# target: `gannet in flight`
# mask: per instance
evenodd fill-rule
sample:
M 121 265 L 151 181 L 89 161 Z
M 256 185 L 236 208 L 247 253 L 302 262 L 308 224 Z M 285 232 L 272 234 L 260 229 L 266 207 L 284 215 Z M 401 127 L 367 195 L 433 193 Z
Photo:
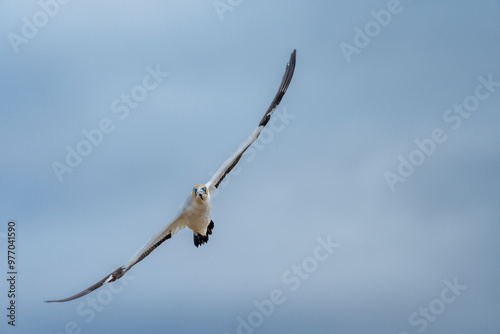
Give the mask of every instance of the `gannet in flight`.
M 258 126 L 244 142 L 240 146 L 222 165 L 207 183 L 196 185 L 180 213 L 172 222 L 153 236 L 128 262 L 111 273 L 95 284 L 79 293 L 67 298 L 58 300 L 49 300 L 45 302 L 64 302 L 76 299 L 86 295 L 107 283 L 113 282 L 120 278 L 135 265 L 141 261 L 161 244 L 172 237 L 178 231 L 187 227 L 194 231 L 193 237 L 195 246 L 197 247 L 207 242 L 211 234 L 214 227 L 214 223 L 211 219 L 211 197 L 214 193 L 225 177 L 236 165 L 244 153 L 258 137 L 270 119 L 283 97 L 291 81 L 294 72 L 296 57 L 296 50 L 294 50 L 286 67 L 281 84 L 277 93 Z

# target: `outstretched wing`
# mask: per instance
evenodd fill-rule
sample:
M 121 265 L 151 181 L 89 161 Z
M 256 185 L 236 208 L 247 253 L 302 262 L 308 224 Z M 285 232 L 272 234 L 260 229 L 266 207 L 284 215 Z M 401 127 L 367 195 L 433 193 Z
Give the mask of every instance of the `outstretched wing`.
M 218 187 L 225 177 L 236 165 L 244 153 L 258 137 L 269 121 L 271 117 L 284 95 L 291 81 L 294 71 L 296 59 L 296 49 L 292 53 L 283 76 L 281 84 L 277 93 L 265 114 L 261 120 L 258 126 L 246 140 L 240 146 L 234 154 L 229 157 L 212 177 L 206 185 L 209 189 L 210 193 L 213 193 Z
M 170 238 L 180 230 L 186 227 L 182 212 L 173 222 L 155 234 L 128 262 L 111 273 L 95 284 L 77 294 L 67 298 L 59 300 L 48 300 L 47 303 L 54 302 L 64 302 L 76 299 L 86 295 L 104 285 L 104 284 L 112 282 L 120 278 L 131 268 L 146 257 L 162 243 Z

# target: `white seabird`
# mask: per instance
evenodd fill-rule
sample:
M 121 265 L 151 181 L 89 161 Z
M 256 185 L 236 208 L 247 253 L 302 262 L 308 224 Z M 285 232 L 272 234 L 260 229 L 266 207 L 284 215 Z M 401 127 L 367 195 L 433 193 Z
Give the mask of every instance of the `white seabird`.
M 296 57 L 296 50 L 294 50 L 286 67 L 279 90 L 273 100 L 258 126 L 244 142 L 240 146 L 222 165 L 207 183 L 196 185 L 193 189 L 191 195 L 178 216 L 168 225 L 153 236 L 128 262 L 111 273 L 95 284 L 84 290 L 68 298 L 57 300 L 49 300 L 45 302 L 65 302 L 79 298 L 97 289 L 107 283 L 113 282 L 121 277 L 136 264 L 142 260 L 161 244 L 172 237 L 178 231 L 187 227 L 193 230 L 194 243 L 196 247 L 202 245 L 208 241 L 214 227 L 214 223 L 211 219 L 211 198 L 214 193 L 225 177 L 236 165 L 244 153 L 257 138 L 269 121 L 284 95 L 291 81 L 294 72 Z

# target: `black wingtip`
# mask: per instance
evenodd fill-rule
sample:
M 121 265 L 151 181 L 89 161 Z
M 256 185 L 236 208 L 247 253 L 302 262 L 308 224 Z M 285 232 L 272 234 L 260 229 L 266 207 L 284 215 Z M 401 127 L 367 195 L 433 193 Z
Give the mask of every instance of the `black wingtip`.
M 43 302 L 46 303 L 48 304 L 51 303 L 58 303 L 68 301 L 63 299 L 61 300 L 47 300 Z
M 287 64 L 285 72 L 282 78 L 282 81 L 279 88 L 277 93 L 265 114 L 261 120 L 258 126 L 266 126 L 270 119 L 272 114 L 279 104 L 284 95 L 285 94 L 292 79 L 294 72 L 296 60 L 296 50 L 295 48 L 291 54 L 289 62 Z
M 44 302 L 46 303 L 65 302 L 80 298 L 86 295 L 102 286 L 107 283 L 113 282 L 122 277 L 130 268 L 126 268 L 122 266 L 117 269 L 98 282 L 88 288 L 84 290 L 79 293 L 67 298 L 59 300 L 48 300 Z

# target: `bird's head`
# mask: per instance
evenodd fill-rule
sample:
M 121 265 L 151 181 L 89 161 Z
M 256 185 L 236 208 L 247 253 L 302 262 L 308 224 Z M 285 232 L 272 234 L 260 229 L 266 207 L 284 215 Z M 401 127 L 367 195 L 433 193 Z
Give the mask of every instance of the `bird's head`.
M 200 185 L 196 185 L 193 189 L 193 193 L 192 194 L 194 199 L 197 200 L 205 201 L 208 197 L 208 193 L 206 185 L 202 184 L 198 184 Z

